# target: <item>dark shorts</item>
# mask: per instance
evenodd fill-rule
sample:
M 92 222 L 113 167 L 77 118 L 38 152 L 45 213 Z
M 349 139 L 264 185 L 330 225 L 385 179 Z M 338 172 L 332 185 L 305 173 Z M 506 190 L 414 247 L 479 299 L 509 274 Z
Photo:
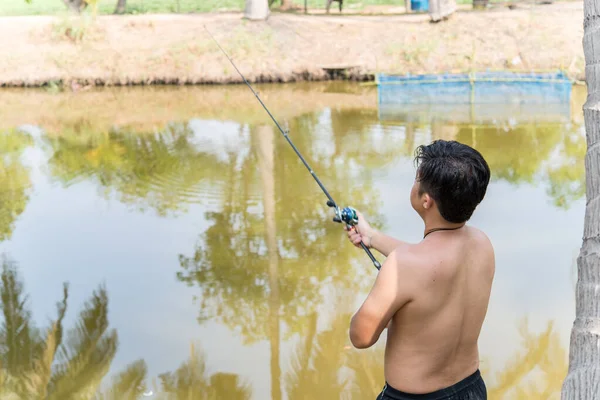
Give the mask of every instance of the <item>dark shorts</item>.
M 406 393 L 395 389 L 386 383 L 381 393 L 378 395 L 377 400 L 487 400 L 487 392 L 486 387 L 479 370 L 477 370 L 472 375 L 451 386 L 430 393 L 416 394 Z

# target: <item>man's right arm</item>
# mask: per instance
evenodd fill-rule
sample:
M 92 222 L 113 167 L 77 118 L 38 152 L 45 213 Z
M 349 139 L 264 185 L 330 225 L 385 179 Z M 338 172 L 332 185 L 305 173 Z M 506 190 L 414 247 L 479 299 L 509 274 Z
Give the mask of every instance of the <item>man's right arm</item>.
M 402 246 L 407 245 L 407 243 L 400 240 L 394 238 L 381 232 L 374 230 L 370 238 L 370 242 L 364 243 L 369 247 L 374 249 L 386 257 L 396 248 Z
M 386 257 L 396 248 L 401 246 L 409 244 L 382 233 L 371 227 L 362 214 L 357 210 L 358 224 L 349 230 L 345 228 L 347 230 L 349 239 L 356 247 L 360 247 L 360 243 L 361 241 L 368 247 L 376 250 Z

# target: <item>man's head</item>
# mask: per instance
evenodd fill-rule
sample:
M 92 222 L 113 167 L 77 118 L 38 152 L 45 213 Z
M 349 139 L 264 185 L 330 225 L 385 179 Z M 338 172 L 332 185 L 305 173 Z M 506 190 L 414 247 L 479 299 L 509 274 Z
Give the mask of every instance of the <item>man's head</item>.
M 436 140 L 430 144 L 420 146 L 416 149 L 415 158 L 418 167 L 414 186 L 411 191 L 411 203 L 414 209 L 424 218 L 428 213 L 437 211 L 447 221 L 453 223 L 463 223 L 470 219 L 476 207 L 484 198 L 490 178 L 490 170 L 487 163 L 479 152 L 468 146 L 455 141 Z

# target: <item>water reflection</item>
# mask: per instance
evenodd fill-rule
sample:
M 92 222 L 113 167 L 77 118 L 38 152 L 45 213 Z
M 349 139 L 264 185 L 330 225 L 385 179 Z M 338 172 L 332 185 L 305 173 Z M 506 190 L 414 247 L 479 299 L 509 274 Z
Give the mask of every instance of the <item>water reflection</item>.
M 118 349 L 118 335 L 116 329 L 109 329 L 107 289 L 101 285 L 92 294 L 79 313 L 74 326 L 69 330 L 65 330 L 64 321 L 68 308 L 69 286 L 66 282 L 63 287 L 63 298 L 57 305 L 57 315 L 43 328 L 37 327 L 33 321 L 27 294 L 16 262 L 4 254 L 2 261 L 0 292 L 2 314 L 0 334 L 0 396 L 4 399 L 126 399 L 138 399 L 143 396 L 168 400 L 201 399 L 205 400 L 223 398 L 240 399 L 251 399 L 251 387 L 234 374 L 219 372 L 209 376 L 203 352 L 191 345 L 190 357 L 175 372 L 166 372 L 159 375 L 160 384 L 149 387 L 146 362 L 142 359 L 132 362 L 122 371 L 115 373 L 106 389 L 101 387 Z
M 44 328 L 36 327 L 32 319 L 23 283 L 20 278 L 14 261 L 4 256 L 2 268 L 0 295 L 2 302 L 3 322 L 0 338 L 1 382 L 0 389 L 5 396 L 17 396 L 30 399 L 54 399 L 77 398 L 96 391 L 108 368 L 117 350 L 117 335 L 114 329 L 108 330 L 107 308 L 108 300 L 106 289 L 102 287 L 95 291 L 80 313 L 74 327 L 66 331 L 62 323 L 67 309 L 68 285 L 64 285 L 62 301 L 57 304 L 57 316 Z
M 31 183 L 28 168 L 21 162 L 21 156 L 24 150 L 32 144 L 32 138 L 25 133 L 17 130 L 12 130 L 0 136 L 0 241 L 10 239 L 18 216 L 24 211 L 29 198 Z
M 142 210 L 152 209 L 162 216 L 178 211 L 184 211 L 186 205 L 199 199 L 197 188 L 202 185 L 210 187 L 222 167 L 214 155 L 199 149 L 193 141 L 193 133 L 188 124 L 170 124 L 161 132 L 135 135 L 125 131 L 98 132 L 88 125 L 74 127 L 72 132 L 56 137 L 46 138 L 54 154 L 48 162 L 51 175 L 66 186 L 85 180 L 96 182 L 105 197 L 113 191 L 118 193 L 119 201 L 133 205 Z
M 568 357 L 567 350 L 561 343 L 560 337 L 554 327 L 554 321 L 548 321 L 546 329 L 537 334 L 531 332 L 526 317 L 518 325 L 523 347 L 510 355 L 510 361 L 499 371 L 495 373 L 496 381 L 494 385 L 488 385 L 488 396 L 493 399 L 513 399 L 517 400 L 538 399 L 559 399 L 562 383 L 567 373 L 568 367 Z M 482 370 L 483 374 L 490 374 L 490 371 Z
M 203 89 L 157 92 L 151 100 L 143 100 L 146 90 L 105 92 L 107 110 L 82 115 L 44 114 L 33 118 L 45 132 L 37 141 L 5 122 L 0 183 L 1 245 L 22 260 L 34 303 L 16 300 L 26 298 L 13 262 L 7 259 L 3 280 L 4 325 L 0 342 L 2 392 L 41 398 L 132 399 L 239 399 L 374 398 L 383 385 L 383 342 L 364 352 L 351 347 L 347 333 L 350 318 L 371 284 L 375 271 L 363 252 L 350 247 L 325 202 L 326 198 L 295 154 L 243 88 L 206 89 L 216 96 L 200 96 Z M 455 139 L 479 148 L 488 160 L 494 174 L 489 197 L 474 223 L 483 225 L 497 243 L 498 277 L 481 348 L 482 366 L 491 399 L 540 399 L 558 395 L 567 364 L 565 332 L 570 330 L 571 303 L 562 302 L 559 308 L 546 298 L 571 298 L 573 289 L 565 285 L 568 264 L 560 265 L 578 247 L 583 214 L 585 137 L 581 120 L 509 121 L 490 122 L 406 117 L 382 120 L 366 89 L 338 91 L 333 87 L 313 91 L 287 86 L 263 91 L 281 122 L 289 128 L 294 142 L 338 203 L 359 208 L 379 227 L 404 238 L 418 240 L 420 225 L 406 203 L 414 174 L 412 155 L 415 147 L 436 138 Z M 49 324 L 34 323 L 33 314 L 44 317 L 51 279 L 78 282 L 82 289 L 67 286 Z M 84 302 L 80 314 L 68 323 L 67 300 Z M 148 120 L 129 109 L 117 110 L 116 105 L 139 104 Z M 102 100 L 102 93 L 83 93 L 81 100 L 93 104 Z M 553 225 L 560 227 L 560 238 L 550 242 L 545 235 Z M 70 99 L 46 98 L 49 104 L 75 101 Z M 108 292 L 111 296 L 111 329 L 108 323 Z M 523 315 L 531 315 L 531 324 L 520 324 Z M 106 281 L 92 291 L 90 282 Z M 184 107 L 176 93 L 188 96 Z M 178 106 L 167 112 L 169 98 Z M 76 257 L 89 260 L 85 270 Z

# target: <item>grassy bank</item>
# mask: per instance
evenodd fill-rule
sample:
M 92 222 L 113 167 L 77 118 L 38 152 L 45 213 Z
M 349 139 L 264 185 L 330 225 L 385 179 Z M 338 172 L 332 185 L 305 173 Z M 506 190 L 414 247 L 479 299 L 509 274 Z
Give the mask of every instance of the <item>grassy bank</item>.
M 565 69 L 575 80 L 584 78 L 582 42 L 582 3 L 558 3 L 549 6 L 487 12 L 460 12 L 444 23 L 430 24 L 426 15 L 387 16 L 310 16 L 275 13 L 265 22 L 243 21 L 241 13 L 177 15 L 100 16 L 95 20 L 69 20 L 58 17 L 40 16 L 0 18 L 0 51 L 7 56 L 0 59 L 0 86 L 38 86 L 61 81 L 78 90 L 90 85 L 236 83 L 241 79 L 204 30 L 205 25 L 234 59 L 241 71 L 253 82 L 282 82 L 329 79 L 329 67 L 347 67 L 346 79 L 371 80 L 375 72 L 422 73 L 492 69 Z
M 151 13 L 200 13 L 226 11 L 243 11 L 246 0 L 127 0 L 127 6 L 126 13 L 130 14 Z M 23 0 L 7 0 L 0 3 L 0 16 L 49 15 L 58 15 L 63 13 L 67 10 L 62 0 L 31 0 L 31 3 L 27 3 Z M 405 0 L 344 0 L 344 11 L 358 11 L 368 9 L 374 6 L 405 7 Z M 115 11 L 116 0 L 98 0 L 98 10 L 100 14 L 111 14 Z M 307 6 L 313 10 L 325 9 L 326 0 L 307 0 Z M 294 8 L 304 8 L 304 0 L 291 0 Z M 281 0 L 276 0 L 272 6 L 274 10 L 278 8 Z M 332 12 L 338 12 L 338 3 L 333 3 Z M 458 0 L 458 3 L 472 4 L 472 0 Z M 496 2 L 504 0 L 492 0 Z

